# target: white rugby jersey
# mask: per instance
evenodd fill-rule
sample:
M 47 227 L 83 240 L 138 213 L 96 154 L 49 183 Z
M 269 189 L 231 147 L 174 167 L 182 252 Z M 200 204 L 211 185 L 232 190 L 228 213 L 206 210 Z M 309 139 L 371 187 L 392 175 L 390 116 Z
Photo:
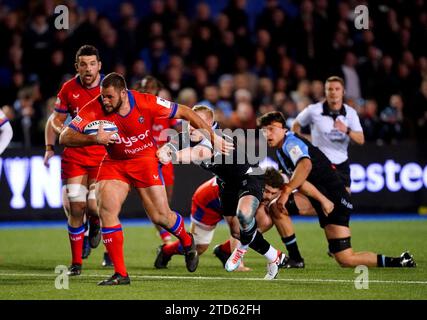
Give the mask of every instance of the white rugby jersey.
M 363 131 L 357 112 L 347 104 L 336 114 L 330 113 L 326 101 L 310 105 L 297 115 L 296 121 L 303 127 L 309 125 L 311 128 L 311 136 L 312 144 L 320 149 L 328 158 L 333 164 L 340 164 L 348 159 L 348 146 L 351 138 L 346 134 L 333 127 L 336 118 L 341 121 L 352 131 L 359 132 Z

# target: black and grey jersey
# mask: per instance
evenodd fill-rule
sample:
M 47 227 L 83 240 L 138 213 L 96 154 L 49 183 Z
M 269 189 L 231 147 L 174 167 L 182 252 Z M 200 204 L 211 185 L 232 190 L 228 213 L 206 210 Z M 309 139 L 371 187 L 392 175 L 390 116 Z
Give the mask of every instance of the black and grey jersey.
M 234 142 L 234 150 L 229 155 L 225 155 L 215 150 L 214 149 L 211 142 L 206 138 L 196 142 L 190 140 L 188 134 L 180 134 L 179 141 L 179 145 L 176 140 L 177 139 L 172 139 L 176 141 L 174 144 L 175 148 L 179 150 L 189 147 L 201 146 L 207 148 L 212 151 L 213 155 L 210 159 L 207 159 L 198 163 L 202 168 L 212 173 L 223 182 L 230 184 L 236 184 L 248 174 L 262 174 L 262 170 L 258 165 L 258 163 L 252 164 L 249 163 L 247 155 L 245 151 L 238 148 L 237 139 L 236 137 L 233 138 L 226 135 L 222 135 L 226 140 Z
M 317 187 L 322 186 L 333 185 L 341 181 L 330 161 L 325 155 L 324 153 L 314 146 L 306 139 L 292 132 L 288 131 L 285 136 L 284 142 L 281 148 L 276 150 L 276 154 L 278 158 L 280 167 L 288 176 L 292 175 L 299 161 L 304 158 L 307 158 L 311 159 L 312 165 L 312 169 L 307 179 L 307 180 Z

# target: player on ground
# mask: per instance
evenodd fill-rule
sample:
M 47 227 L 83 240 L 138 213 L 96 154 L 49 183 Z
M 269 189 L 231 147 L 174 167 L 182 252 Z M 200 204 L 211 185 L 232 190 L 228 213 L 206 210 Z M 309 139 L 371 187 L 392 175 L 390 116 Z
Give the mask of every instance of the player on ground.
M 172 129 L 179 131 L 180 123 L 178 119 L 156 118 L 153 123 L 152 130 L 153 137 L 156 143 L 159 148 L 167 142 L 162 134 L 163 130 Z M 163 91 L 164 91 L 162 83 L 152 76 L 146 76 L 141 81 L 141 87 L 140 91 L 144 93 L 149 93 L 160 97 L 167 100 L 170 100 L 170 96 L 166 97 Z M 162 165 L 161 169 L 167 194 L 168 201 L 171 206 L 174 182 L 174 168 L 172 163 Z M 171 234 L 159 226 L 155 225 L 164 244 L 172 242 Z
M 2 110 L 0 108 L 0 155 L 2 154 L 9 144 L 13 136 L 13 130 L 11 125 L 8 119 Z
M 208 248 L 212 240 L 217 223 L 224 217 L 229 225 L 231 233 L 233 233 L 233 226 L 239 224 L 233 221 L 237 219 L 235 216 L 224 216 L 221 206 L 219 195 L 219 189 L 215 176 L 198 187 L 193 196 L 192 201 L 191 218 L 192 222 L 190 230 L 194 237 L 197 250 L 199 255 L 203 254 Z M 295 241 L 291 242 L 285 236 L 294 235 L 292 223 L 290 219 L 277 219 L 271 217 L 270 209 L 273 202 L 276 201 L 284 184 L 284 180 L 281 174 L 273 168 L 267 168 L 264 175 L 265 183 L 262 200 L 255 215 L 259 231 L 263 233 L 269 231 L 274 223 L 285 244 L 289 254 L 280 266 L 287 268 L 304 268 L 304 262 L 299 252 L 295 237 Z M 159 247 L 158 253 L 155 263 L 155 268 L 165 268 L 173 255 L 178 254 L 183 254 L 182 248 L 177 240 L 173 243 Z M 288 215 L 288 210 L 296 210 L 295 214 L 308 215 L 316 215 L 315 211 L 306 197 L 299 192 L 294 192 L 294 204 L 284 209 L 286 215 Z M 320 200 L 325 211 L 331 212 L 333 208 L 333 203 L 327 199 L 317 190 L 310 183 L 306 182 L 303 186 L 303 192 L 308 192 L 314 197 Z M 232 238 L 214 248 L 214 254 L 220 259 L 224 266 L 231 254 L 232 250 Z M 241 268 L 244 261 L 237 270 L 248 271 L 246 267 Z
M 279 208 L 284 207 L 292 191 L 306 181 L 310 182 L 329 199 L 334 203 L 334 210 L 328 215 L 324 214 L 319 202 L 311 198 L 310 200 L 317 213 L 320 225 L 324 229 L 329 245 L 329 251 L 333 254 L 336 261 L 343 267 L 354 267 L 360 265 L 371 267 L 415 267 L 416 263 L 411 255 L 407 252 L 402 253 L 400 257 L 388 257 L 370 252 L 354 252 L 351 245 L 351 233 L 349 225 L 350 212 L 353 208 L 350 195 L 346 190 L 345 185 L 328 159 L 318 148 L 313 146 L 309 141 L 287 130 L 285 126 L 286 120 L 281 112 L 270 112 L 257 119 L 270 147 L 275 148 L 281 169 L 291 177 L 289 182 L 283 189 L 275 205 Z
M 263 177 L 261 167 L 249 164 L 246 152 L 238 149 L 236 143 L 234 151 L 226 156 L 214 151 L 210 143 L 201 132 L 190 125 L 189 127 L 190 141 L 189 145 L 184 146 L 183 141 L 184 135 L 179 136 L 177 141 L 171 141 L 158 150 L 157 155 L 162 163 L 169 163 L 175 156 L 177 162 L 188 163 L 195 162 L 205 169 L 216 175 L 220 188 L 220 199 L 224 215 L 237 216 L 240 230 L 234 236 L 239 238 L 241 243 L 233 252 L 225 266 L 226 271 L 233 271 L 239 267 L 245 253 L 250 247 L 262 255 L 268 260 L 267 273 L 264 279 L 271 280 L 278 275 L 278 267 L 286 256 L 268 243 L 257 229 L 255 214 L 262 197 Z M 212 109 L 203 105 L 197 105 L 192 108 L 211 127 L 215 129 L 217 125 L 214 120 L 214 114 Z
M 119 218 L 119 213 L 131 187 L 135 187 L 148 215 L 153 222 L 160 225 L 174 235 L 180 240 L 185 252 L 185 259 L 187 268 L 190 272 L 194 272 L 198 265 L 198 257 L 192 235 L 186 232 L 182 216 L 173 211 L 169 207 L 158 160 L 156 156 L 157 148 L 152 137 L 151 130 L 153 119 L 157 117 L 186 119 L 196 127 L 206 129 L 210 139 L 221 152 L 227 153 L 233 146 L 214 133 L 195 112 L 185 106 L 170 102 L 150 94 L 144 94 L 127 89 L 124 77 L 116 73 L 111 73 L 103 79 L 101 86 L 101 94 L 85 106 L 78 114 L 60 136 L 60 143 L 70 147 L 93 145 L 102 145 L 106 147 L 108 154 L 102 162 L 98 173 L 96 189 L 99 211 L 102 222 L 102 233 L 103 241 L 114 264 L 115 272 L 111 277 L 99 283 L 99 285 L 125 285 L 131 283 L 124 263 L 123 242 L 123 233 Z M 101 120 L 114 123 L 119 132 L 105 131 L 101 122 L 96 135 L 83 134 L 86 126 L 92 122 Z
M 72 276 L 80 275 L 82 267 L 82 258 L 87 258 L 90 252 L 90 248 L 96 248 L 99 244 L 101 237 L 100 226 L 95 196 L 95 181 L 99 165 L 106 153 L 102 146 L 87 146 L 78 148 L 65 148 L 62 154 L 61 167 L 61 177 L 63 181 L 63 206 L 68 219 L 68 229 L 72 255 L 72 261 L 68 274 Z M 100 73 L 101 65 L 98 51 L 94 46 L 84 45 L 76 52 L 75 67 L 78 74 L 64 84 L 58 94 L 54 112 L 46 123 L 45 134 L 46 149 L 44 159 L 45 166 L 49 166 L 49 160 L 54 154 L 54 146 L 58 136 L 64 128 L 67 117 L 74 118 L 81 108 L 99 94 L 102 77 Z M 84 222 L 86 214 L 89 225 L 89 237 L 84 236 L 88 226 Z

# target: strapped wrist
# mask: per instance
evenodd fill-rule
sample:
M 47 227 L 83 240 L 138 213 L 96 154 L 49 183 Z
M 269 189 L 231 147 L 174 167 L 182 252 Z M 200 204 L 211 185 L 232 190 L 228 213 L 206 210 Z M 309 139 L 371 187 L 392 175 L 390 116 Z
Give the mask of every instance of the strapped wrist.
M 45 151 L 54 151 L 54 145 L 52 144 L 46 144 L 45 147 Z

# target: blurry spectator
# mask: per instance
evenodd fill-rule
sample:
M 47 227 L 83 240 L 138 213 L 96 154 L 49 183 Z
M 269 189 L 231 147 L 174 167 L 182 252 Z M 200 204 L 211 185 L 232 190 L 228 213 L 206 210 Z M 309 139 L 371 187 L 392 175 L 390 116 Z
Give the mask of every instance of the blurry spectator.
M 155 77 L 160 77 L 161 73 L 165 71 L 169 62 L 169 54 L 165 42 L 162 38 L 158 37 L 151 40 L 149 48 L 143 49 L 140 54 L 140 58 L 144 61 L 147 71 Z
M 236 111 L 234 111 L 231 117 L 231 127 L 233 128 L 250 129 L 255 129 L 256 127 L 256 117 L 253 106 L 250 103 L 246 102 L 239 102 L 236 107 Z
M 134 61 L 131 69 L 130 80 L 131 87 L 133 87 L 135 84 L 140 82 L 141 80 L 147 73 L 144 61 L 140 59 Z M 102 61 L 102 56 L 101 58 L 101 63 Z
M 249 25 L 248 24 L 249 21 L 247 13 L 245 9 L 246 5 L 246 0 L 229 0 L 227 7 L 222 12 L 229 18 L 230 24 L 230 29 L 237 34 L 240 35 L 243 29 L 247 30 Z
M 166 74 L 165 86 L 167 87 L 170 92 L 170 93 L 173 98 L 168 100 L 173 100 L 177 97 L 179 92 L 182 88 L 182 69 L 179 68 L 175 66 L 170 66 L 167 71 Z
M 272 101 L 273 100 L 273 96 L 274 88 L 273 83 L 271 79 L 267 77 L 264 77 L 259 79 L 258 84 L 257 96 L 255 100 L 255 105 L 259 105 L 268 101 Z
M 415 134 L 419 141 L 425 141 L 427 134 L 427 78 L 422 81 L 419 91 L 417 92 L 412 100 L 410 112 L 407 113 L 410 115 L 415 128 Z
M 208 26 L 204 25 L 200 25 L 196 30 L 195 28 L 195 33 L 193 39 L 193 43 L 194 57 L 199 64 L 203 64 L 207 56 L 213 53 L 216 54 L 218 49 L 217 42 L 213 35 L 211 30 Z
M 244 102 L 250 104 L 252 103 L 252 96 L 249 90 L 245 89 L 238 89 L 234 94 L 234 99 L 236 107 L 238 103 Z
M 400 95 L 395 94 L 390 97 L 390 102 L 388 106 L 380 113 L 380 117 L 382 124 L 380 135 L 387 143 L 395 143 L 399 140 L 402 140 L 405 136 L 406 132 L 405 131 L 405 127 L 403 113 L 404 103 Z
M 206 57 L 205 64 L 205 68 L 207 72 L 209 82 L 212 83 L 217 83 L 218 80 L 221 74 L 220 71 L 220 66 L 218 56 L 214 54 L 211 54 Z
M 380 67 L 378 71 L 377 78 L 378 83 L 376 87 L 378 88 L 374 97 L 379 105 L 383 106 L 387 104 L 390 96 L 395 93 L 399 92 L 399 81 L 395 71 L 393 67 L 393 60 L 390 55 L 386 55 L 382 58 Z
M 177 100 L 178 103 L 188 106 L 191 108 L 197 103 L 198 99 L 197 94 L 195 90 L 191 88 L 184 88 L 179 92 Z
M 224 31 L 221 36 L 221 43 L 219 44 L 218 55 L 219 59 L 221 62 L 221 67 L 222 71 L 226 73 L 230 73 L 234 71 L 236 60 L 238 55 L 238 51 L 235 44 L 235 38 L 234 34 L 230 31 Z
M 16 137 L 16 141 L 20 143 L 25 149 L 29 148 L 36 143 L 35 139 L 39 138 L 37 120 L 36 115 L 36 111 L 34 108 L 35 97 L 34 94 L 34 87 L 25 87 L 18 92 L 18 98 L 15 102 L 13 107 L 15 111 L 15 120 L 16 121 L 12 122 L 14 134 Z
M 297 105 L 294 101 L 290 99 L 286 99 L 279 110 L 280 111 L 285 115 L 286 120 L 286 124 L 288 128 L 291 128 L 293 123 L 299 112 L 298 111 Z
M 23 59 L 26 71 L 40 74 L 47 72 L 46 64 L 47 66 L 49 62 L 49 51 L 53 38 L 51 31 L 47 22 L 47 18 L 42 7 L 37 7 L 33 13 L 27 29 L 24 34 L 23 49 L 24 54 Z M 33 62 L 37 60 L 37 64 Z
M 220 116 L 216 120 L 224 127 L 229 127 L 229 121 L 232 115 L 232 106 L 229 102 L 219 99 L 218 88 L 214 85 L 207 85 L 204 90 L 204 96 L 203 94 L 204 99 L 197 104 L 205 105 L 209 107 L 214 110 L 216 116 Z
M 361 113 L 359 117 L 363 130 L 366 141 L 379 141 L 381 124 L 380 120 L 378 116 L 378 107 L 376 101 L 372 99 L 368 99 L 370 100 L 366 100 Z
M 310 99 L 313 101 L 321 101 L 325 99 L 324 92 L 324 85 L 322 81 L 318 80 L 314 80 L 311 82 L 310 93 Z
M 215 25 L 211 19 L 211 13 L 209 4 L 205 2 L 201 2 L 196 5 L 196 15 L 194 23 L 194 29 L 198 29 L 203 26 L 209 28 L 210 32 L 213 34 L 215 34 L 216 29 Z
M 345 84 L 345 91 L 346 97 L 354 99 L 360 99 L 361 97 L 360 81 L 359 76 L 356 69 L 357 63 L 357 58 L 354 53 L 349 51 L 345 54 L 343 63 L 341 66 L 341 70 Z
M 300 104 L 303 106 L 301 110 L 301 108 L 299 108 L 298 112 L 301 112 L 303 108 L 309 104 L 311 103 L 310 96 L 310 82 L 306 80 L 302 80 L 304 81 L 299 82 L 297 90 L 290 93 L 290 97 L 297 105 Z
M 231 103 L 233 103 L 234 97 L 233 98 L 234 86 L 234 80 L 232 75 L 228 74 L 225 74 L 220 77 L 218 81 L 219 89 L 219 95 L 221 100 L 227 101 Z
M 258 76 L 259 77 L 267 77 L 272 78 L 273 76 L 273 71 L 271 67 L 267 64 L 267 59 L 265 53 L 262 49 L 258 48 L 255 52 L 255 59 L 252 69 L 251 67 L 251 72 Z

